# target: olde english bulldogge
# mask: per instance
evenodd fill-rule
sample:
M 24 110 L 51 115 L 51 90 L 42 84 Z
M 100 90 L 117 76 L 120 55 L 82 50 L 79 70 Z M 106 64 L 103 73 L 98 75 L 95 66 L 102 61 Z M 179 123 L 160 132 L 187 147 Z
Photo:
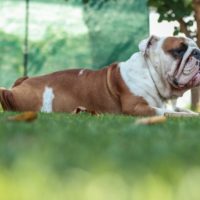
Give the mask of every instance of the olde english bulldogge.
M 37 77 L 24 77 L 16 81 L 10 90 L 0 88 L 0 101 L 4 110 L 13 111 L 30 111 L 53 112 L 71 112 L 79 106 L 101 113 L 125 114 L 139 116 L 162 115 L 167 112 L 190 112 L 180 109 L 176 109 L 173 111 L 169 111 L 164 107 L 167 100 L 176 98 L 182 96 L 185 91 L 200 84 L 200 51 L 196 44 L 191 39 L 182 37 L 165 37 L 161 38 L 156 36 L 152 36 L 142 41 L 139 45 L 139 52 L 135 53 L 126 61 L 111 65 L 100 70 L 95 71 L 87 69 L 77 69 L 61 71 Z

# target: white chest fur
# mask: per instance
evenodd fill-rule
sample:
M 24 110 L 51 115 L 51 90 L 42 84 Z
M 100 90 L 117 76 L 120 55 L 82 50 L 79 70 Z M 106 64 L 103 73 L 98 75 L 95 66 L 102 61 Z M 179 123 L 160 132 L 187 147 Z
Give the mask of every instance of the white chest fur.
M 149 105 L 159 107 L 163 107 L 163 101 L 160 97 L 157 90 L 154 82 L 149 71 L 148 66 L 140 52 L 133 54 L 131 58 L 125 62 L 123 62 L 119 63 L 119 64 L 121 75 L 126 84 L 133 95 L 140 96 L 144 98 L 149 104 Z

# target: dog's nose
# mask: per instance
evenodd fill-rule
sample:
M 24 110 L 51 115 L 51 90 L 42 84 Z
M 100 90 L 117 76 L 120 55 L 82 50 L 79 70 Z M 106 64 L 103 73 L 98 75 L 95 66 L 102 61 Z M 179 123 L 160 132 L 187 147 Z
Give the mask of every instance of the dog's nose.
M 196 59 L 200 60 L 200 50 L 198 49 L 194 49 L 192 53 L 192 57 L 193 55 Z

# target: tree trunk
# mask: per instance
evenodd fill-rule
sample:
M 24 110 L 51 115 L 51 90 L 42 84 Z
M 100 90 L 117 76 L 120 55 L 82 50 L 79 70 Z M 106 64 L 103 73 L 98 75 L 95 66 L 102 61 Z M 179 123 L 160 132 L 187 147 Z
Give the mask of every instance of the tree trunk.
M 194 15 L 197 25 L 197 44 L 200 48 L 200 0 L 193 0 L 193 3 Z M 192 100 L 191 98 L 192 105 L 191 107 L 193 110 L 197 110 L 198 108 L 200 97 L 200 87 L 199 87 L 192 89 L 191 96 Z
M 200 0 L 193 0 L 193 3 L 194 15 L 197 25 L 197 43 L 200 48 Z
M 200 88 L 198 87 L 194 88 L 191 90 L 191 109 L 197 111 L 199 106 L 199 90 Z
M 189 32 L 186 22 L 182 19 L 184 18 L 181 18 L 178 20 L 180 28 L 180 32 L 184 33 L 187 37 L 190 37 L 190 30 Z
M 23 75 L 26 76 L 28 75 L 28 67 L 29 51 L 29 40 L 28 42 L 29 38 L 29 0 L 26 0 L 26 10 L 25 25 L 25 31 L 24 46 L 24 64 L 23 62 L 24 71 Z

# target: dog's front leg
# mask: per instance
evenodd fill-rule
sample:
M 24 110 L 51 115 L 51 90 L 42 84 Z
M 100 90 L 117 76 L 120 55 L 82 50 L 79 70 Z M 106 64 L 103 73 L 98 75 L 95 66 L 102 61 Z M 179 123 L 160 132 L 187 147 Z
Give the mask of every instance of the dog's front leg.
M 126 94 L 121 97 L 121 101 L 122 113 L 127 115 L 140 116 L 155 116 L 156 114 L 156 109 L 150 106 L 149 105 L 142 97 L 133 97 L 132 95 Z
M 133 97 L 129 95 L 125 95 L 121 97 L 121 99 L 122 113 L 124 114 L 136 116 L 156 116 L 154 115 L 161 116 L 167 115 L 170 116 L 177 116 L 175 117 L 182 116 L 198 116 L 199 114 L 191 111 L 190 113 L 182 110 L 176 111 L 172 111 L 165 108 L 161 108 L 155 107 L 150 106 L 142 97 Z
M 177 105 L 177 99 L 173 99 L 172 101 L 171 99 L 172 106 L 174 111 L 177 112 L 182 112 L 192 114 L 199 114 L 195 112 L 194 112 L 191 110 L 184 108 L 177 107 L 176 103 Z
M 200 113 L 194 112 L 191 110 L 184 108 L 176 107 L 173 109 L 177 112 L 185 112 L 191 114 L 198 114 Z
M 199 113 L 196 113 L 186 109 L 182 109 L 178 108 L 177 110 L 173 111 L 167 110 L 169 109 L 161 108 L 153 107 L 156 111 L 156 115 L 160 115 L 160 116 L 164 115 L 168 116 L 181 117 L 199 116 Z
M 166 112 L 167 113 L 178 113 L 174 111 L 174 112 L 164 108 L 153 107 L 148 104 L 147 101 L 144 100 L 144 98 L 136 96 L 136 97 L 131 96 L 133 95 L 126 94 L 121 97 L 121 99 L 122 113 L 124 114 L 136 116 L 164 116 Z M 184 113 L 179 113 L 181 114 L 183 114 Z

